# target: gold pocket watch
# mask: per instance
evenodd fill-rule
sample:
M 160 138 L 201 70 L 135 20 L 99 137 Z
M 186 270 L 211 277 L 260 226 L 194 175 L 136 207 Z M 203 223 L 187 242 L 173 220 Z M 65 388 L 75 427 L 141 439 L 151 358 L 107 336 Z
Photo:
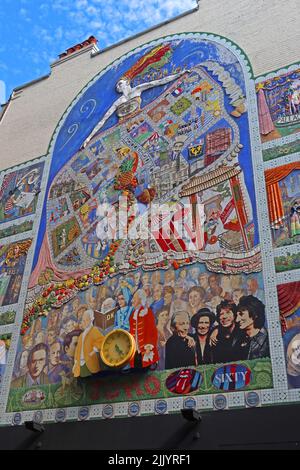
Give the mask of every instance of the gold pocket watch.
M 121 367 L 125 365 L 131 360 L 134 355 L 136 351 L 136 347 L 134 338 L 128 331 L 121 329 L 115 329 L 108 333 L 105 337 L 100 351 L 100 355 L 103 363 L 109 367 L 116 368 Z

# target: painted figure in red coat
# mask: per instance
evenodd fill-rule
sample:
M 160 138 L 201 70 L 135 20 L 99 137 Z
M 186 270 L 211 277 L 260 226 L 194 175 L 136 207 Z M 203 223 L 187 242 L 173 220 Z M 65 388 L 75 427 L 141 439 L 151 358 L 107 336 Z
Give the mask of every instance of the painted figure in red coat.
M 157 345 L 158 339 L 158 335 L 154 315 L 151 309 L 145 306 L 146 304 L 146 295 L 143 289 L 139 289 L 134 295 L 132 299 L 132 304 L 134 310 L 130 317 L 130 332 L 133 336 L 135 338 L 137 350 L 135 355 L 131 361 L 130 366 L 139 368 L 143 367 L 147 367 L 158 362 L 159 358 Z

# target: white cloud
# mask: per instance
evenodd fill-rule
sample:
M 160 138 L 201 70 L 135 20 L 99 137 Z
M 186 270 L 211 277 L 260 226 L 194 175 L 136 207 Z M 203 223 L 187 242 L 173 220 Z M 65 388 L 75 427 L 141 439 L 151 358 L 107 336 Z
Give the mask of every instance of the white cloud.
M 98 8 L 97 10 L 97 8 L 93 6 L 89 6 L 86 10 L 86 12 L 90 15 L 98 16 L 99 10 Z
M 47 28 L 43 28 L 39 26 L 35 26 L 33 32 L 35 36 L 35 37 L 39 39 L 39 41 L 42 41 L 48 44 L 52 44 L 55 42 L 55 38 L 52 31 L 48 30 Z
M 55 39 L 59 41 L 60 40 L 63 38 L 63 28 L 60 26 L 55 30 L 54 35 Z
M 0 105 L 5 103 L 6 101 L 6 86 L 4 81 L 0 80 Z
M 148 0 L 146 1 L 136 0 L 52 0 L 51 6 L 56 11 L 63 15 L 67 15 L 68 21 L 68 29 L 64 37 L 70 36 L 69 32 L 72 28 L 76 28 L 77 36 L 75 41 L 78 42 L 85 39 L 88 34 L 98 35 L 101 42 L 100 46 L 104 47 L 108 45 L 119 41 L 135 33 L 173 17 L 196 6 L 198 0 L 165 0 L 162 2 L 159 0 Z M 78 33 L 81 32 L 82 36 Z
M 6 64 L 2 62 L 0 62 L 0 70 L 8 71 L 8 68 Z
M 85 8 L 85 10 L 88 6 L 88 1 L 86 0 L 76 0 L 76 1 L 75 5 L 77 9 Z
M 31 19 L 28 14 L 28 10 L 24 9 L 26 8 L 21 8 L 19 11 L 20 15 L 25 21 L 30 22 L 31 22 Z
M 71 4 L 67 2 L 69 1 L 67 0 L 53 0 L 51 4 L 51 6 L 54 10 L 63 11 L 68 11 L 72 9 L 73 9 Z
M 91 29 L 96 29 L 94 30 L 101 28 L 103 28 L 103 22 L 99 21 L 91 21 L 89 25 Z
M 43 3 L 39 6 L 40 16 L 39 14 L 39 19 L 42 20 L 48 16 L 50 7 L 49 6 L 48 4 L 44 3 Z

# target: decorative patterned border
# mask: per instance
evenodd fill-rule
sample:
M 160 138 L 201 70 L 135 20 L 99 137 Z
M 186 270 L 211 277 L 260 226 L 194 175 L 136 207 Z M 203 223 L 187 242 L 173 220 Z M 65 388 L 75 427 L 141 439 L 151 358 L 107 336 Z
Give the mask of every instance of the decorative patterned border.
M 299 155 L 300 153 L 299 151 L 293 152 L 295 151 L 289 151 L 288 146 L 292 147 L 293 141 L 292 143 L 281 145 L 279 147 L 275 147 L 268 149 L 263 150 L 263 158 L 265 162 L 266 163 L 267 163 L 276 159 L 284 157 L 284 156 L 293 154 Z M 267 159 L 265 156 L 269 151 L 269 153 L 274 152 L 274 154 L 276 150 L 279 154 Z M 300 138 L 293 142 L 298 142 L 297 143 L 297 145 L 293 147 L 300 150 Z
M 276 248 L 274 250 L 274 256 L 284 256 L 287 252 L 287 251 L 291 254 L 298 254 L 300 251 L 300 244 L 298 243 L 299 244 L 289 245 L 285 246 Z
M 273 78 L 279 75 L 284 74 L 291 72 L 292 72 L 298 69 L 300 65 L 300 62 L 297 61 L 292 64 L 286 66 L 272 71 L 262 75 L 255 77 L 255 83 L 260 83 Z
M 279 157 L 273 160 L 267 161 L 264 162 L 264 170 L 265 170 L 278 167 L 289 163 L 298 162 L 300 159 L 300 153 L 294 153 L 292 154 L 291 154 Z
M 297 134 L 292 134 L 281 138 L 275 139 L 271 141 L 262 143 L 262 149 L 264 150 L 268 149 L 275 148 L 282 145 L 287 144 L 294 142 L 299 139 L 300 139 L 300 133 L 295 133 Z
M 118 59 L 104 69 L 91 80 L 81 91 L 62 115 L 49 143 L 48 157 L 41 157 L 45 162 L 44 172 L 34 225 L 32 233 L 37 233 L 45 195 L 45 188 L 49 173 L 50 165 L 56 139 L 61 128 L 65 121 L 70 110 L 79 100 L 84 92 L 111 67 L 117 65 L 126 58 L 144 49 L 145 46 L 153 46 L 163 40 L 178 39 L 184 38 L 189 39 L 195 38 L 210 40 L 225 46 L 234 53 L 241 65 L 244 74 L 248 105 L 251 148 L 252 148 L 254 176 L 257 197 L 260 202 L 258 206 L 258 219 L 262 253 L 262 258 L 266 296 L 266 307 L 268 314 L 268 321 L 274 388 L 256 391 L 258 397 L 256 406 L 261 406 L 300 401 L 300 390 L 288 390 L 285 369 L 285 360 L 279 318 L 276 285 L 280 282 L 289 282 L 300 279 L 300 270 L 292 272 L 276 274 L 274 264 L 271 235 L 268 222 L 268 214 L 265 208 L 267 204 L 264 177 L 264 169 L 271 166 L 263 163 L 257 115 L 255 84 L 251 67 L 244 52 L 236 45 L 225 38 L 206 33 L 183 33 L 168 36 L 152 41 L 137 48 Z M 0 401 L 0 422 L 4 425 L 18 424 L 34 418 L 40 421 L 57 421 L 57 411 L 62 412 L 64 420 L 90 419 L 104 419 L 107 415 L 106 405 L 94 405 L 88 407 L 88 414 L 80 407 L 45 410 L 37 412 L 27 411 L 20 413 L 5 413 L 5 407 L 8 396 L 11 376 L 15 357 L 27 288 L 26 280 L 30 274 L 36 243 L 35 237 L 27 259 L 17 311 L 15 325 L 1 328 L 1 332 L 12 332 L 12 341 Z M 224 404 L 226 408 L 249 407 L 248 391 L 244 391 L 226 393 Z M 204 411 L 214 409 L 220 400 L 220 392 L 212 395 L 193 396 L 196 407 Z M 184 407 L 186 396 L 168 398 L 164 400 L 167 404 L 166 413 L 175 413 Z M 157 414 L 156 404 L 158 400 L 147 400 L 140 403 L 139 415 Z M 128 417 L 128 410 L 130 402 L 112 404 L 112 414 L 116 417 Z M 259 82 L 277 74 L 273 72 L 255 81 Z M 33 160 L 26 164 L 17 166 L 21 168 L 32 165 Z M 285 163 L 283 156 L 274 166 Z M 276 144 L 286 143 L 288 139 L 283 139 Z M 289 67 L 286 71 L 293 70 L 294 65 Z M 1 172 L 0 177 L 0 184 L 4 176 Z
M 27 294 L 28 281 L 31 271 L 36 242 L 44 200 L 51 160 L 45 156 L 42 156 L 30 161 L 5 170 L 0 175 L 0 185 L 5 175 L 14 171 L 29 167 L 35 163 L 44 162 L 44 166 L 36 210 L 34 217 L 34 222 L 32 230 L 12 236 L 1 239 L 1 244 L 10 243 L 13 241 L 18 241 L 30 238 L 33 240 L 27 256 L 18 303 L 0 308 L 1 313 L 10 309 L 16 311 L 15 321 L 13 325 L 7 325 L 0 327 L 1 333 L 11 333 L 12 335 L 10 348 L 8 354 L 7 365 L 1 388 L 0 401 L 0 424 L 2 424 L 2 416 L 5 415 L 5 411 L 15 359 L 19 338 L 20 329 L 23 317 L 24 306 Z M 32 218 L 32 216 L 28 216 L 13 222 L 16 224 L 21 223 L 25 220 Z M 2 227 L 8 227 L 7 222 Z
M 276 277 L 277 279 L 277 284 L 282 284 L 299 281 L 300 279 L 300 269 L 295 269 L 297 270 L 288 271 L 277 273 Z

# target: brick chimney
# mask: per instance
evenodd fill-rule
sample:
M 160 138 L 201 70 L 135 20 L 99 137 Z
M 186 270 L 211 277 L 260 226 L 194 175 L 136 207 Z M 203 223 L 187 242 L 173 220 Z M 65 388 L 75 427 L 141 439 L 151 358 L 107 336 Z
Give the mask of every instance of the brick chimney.
M 88 39 L 69 48 L 64 52 L 60 54 L 59 55 L 59 59 L 61 59 L 74 53 L 84 48 L 93 44 L 97 44 L 98 40 L 93 36 L 90 36 Z

